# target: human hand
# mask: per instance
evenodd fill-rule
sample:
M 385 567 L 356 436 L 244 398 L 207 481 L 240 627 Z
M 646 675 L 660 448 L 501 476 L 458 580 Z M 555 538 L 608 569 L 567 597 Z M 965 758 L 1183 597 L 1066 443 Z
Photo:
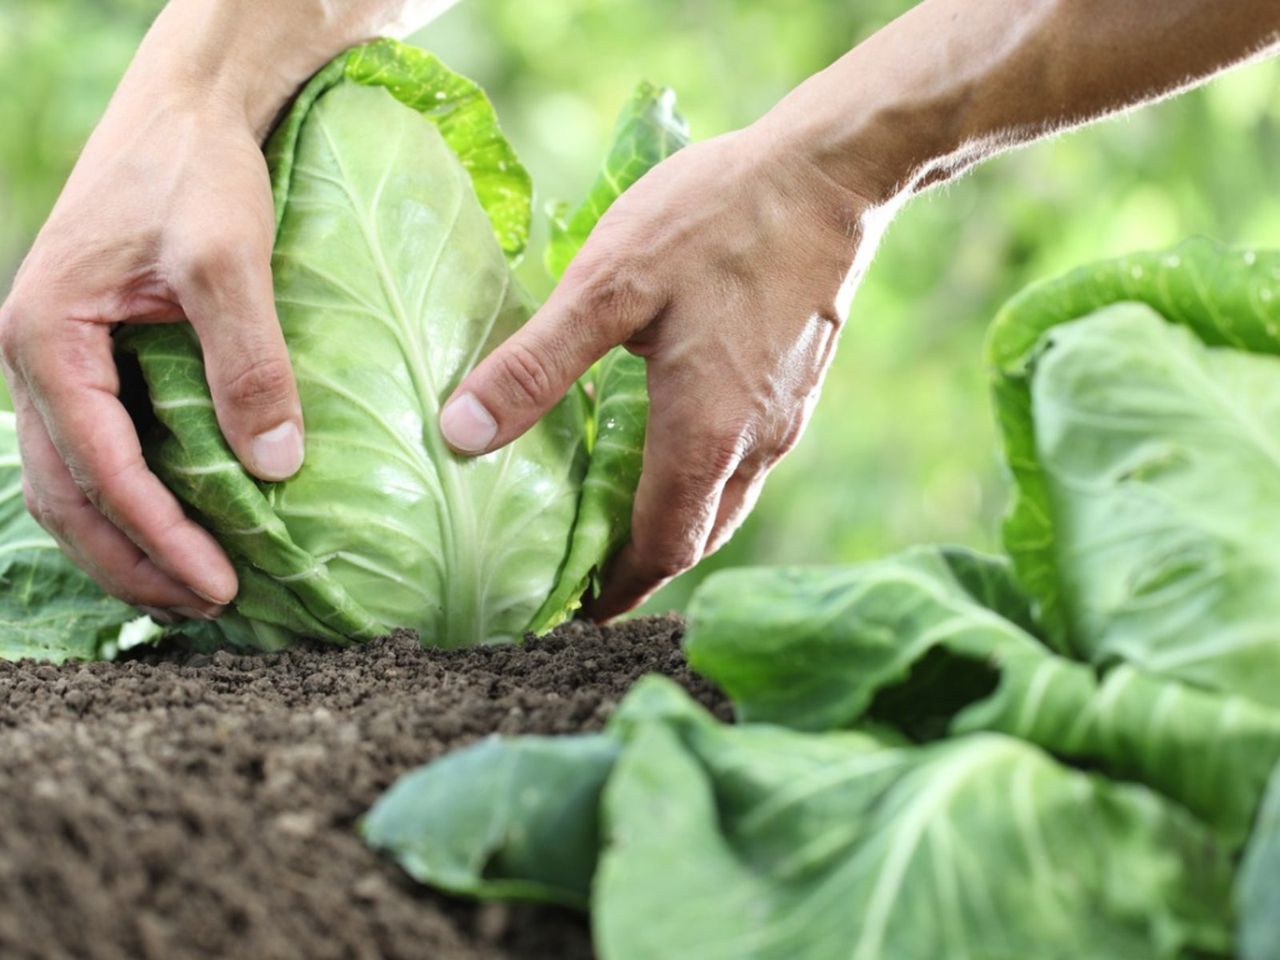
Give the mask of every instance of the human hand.
M 280 480 L 297 471 L 302 459 L 301 409 L 274 307 L 270 266 L 274 221 L 267 171 L 254 126 L 234 99 L 159 78 L 136 62 L 89 142 L 0 310 L 0 361 L 14 397 L 27 503 L 33 515 L 104 589 L 165 619 L 168 609 L 184 616 L 213 616 L 234 597 L 238 585 L 233 567 L 211 536 L 187 517 L 178 501 L 145 465 L 136 431 L 118 397 L 120 382 L 113 358 L 111 332 L 115 323 L 191 321 L 201 341 L 214 403 L 225 437 L 247 468 L 264 480 Z
M 775 135 L 767 123 L 687 148 L 654 169 L 618 199 L 600 222 L 543 309 L 463 380 L 442 414 L 441 426 L 450 445 L 465 455 L 491 451 L 522 435 L 605 352 L 619 343 L 647 361 L 650 413 L 629 541 L 612 564 L 592 613 L 602 620 L 625 611 L 726 542 L 754 505 L 767 473 L 796 443 L 812 409 L 852 290 L 856 256 L 875 245 L 862 224 L 872 204 L 851 190 L 837 186 Z

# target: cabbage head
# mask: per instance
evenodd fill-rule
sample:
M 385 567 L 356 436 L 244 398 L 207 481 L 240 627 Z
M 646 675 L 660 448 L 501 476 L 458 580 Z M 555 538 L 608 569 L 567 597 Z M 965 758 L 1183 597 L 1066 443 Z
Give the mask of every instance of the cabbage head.
M 331 63 L 305 87 L 267 145 L 277 224 L 272 264 L 279 317 L 292 358 L 306 422 L 306 458 L 300 473 L 283 483 L 261 483 L 243 469 L 218 430 L 195 333 L 187 324 L 129 328 L 119 336 L 120 349 L 136 359 L 148 398 L 136 418 L 153 422 L 144 440 L 150 465 L 227 550 L 240 576 L 240 593 L 217 629 L 234 642 L 273 649 L 300 635 L 346 643 L 405 627 L 417 630 L 425 644 L 453 647 L 507 641 L 553 626 L 571 613 L 605 561 L 626 537 L 640 462 L 647 400 L 642 361 L 620 350 L 609 355 L 542 421 L 508 448 L 473 460 L 452 454 L 436 427 L 441 405 L 471 366 L 525 322 L 536 306 L 511 272 L 530 231 L 531 185 L 482 91 L 424 51 L 384 39 L 352 49 Z M 586 205 L 555 225 L 550 262 L 563 267 L 613 198 L 654 163 L 687 141 L 670 93 L 642 85 L 621 116 L 614 148 Z

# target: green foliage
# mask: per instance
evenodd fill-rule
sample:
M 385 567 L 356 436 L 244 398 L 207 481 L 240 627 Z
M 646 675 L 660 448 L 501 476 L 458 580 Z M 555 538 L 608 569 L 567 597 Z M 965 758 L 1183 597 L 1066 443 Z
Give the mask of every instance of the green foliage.
M 390 851 L 418 879 L 464 893 L 568 902 L 590 898 L 595 946 L 603 960 L 651 960 L 689 956 L 712 960 L 1020 958 L 1177 958 L 1195 949 L 1220 957 L 1229 947 L 1231 868 L 1226 851 L 1188 814 L 1144 789 L 1069 770 L 1020 739 L 977 733 L 921 747 L 864 731 L 808 733 L 767 725 L 722 726 L 665 678 L 648 677 L 629 694 L 603 736 L 488 741 L 407 775 L 374 809 L 362 826 L 369 843 Z M 557 852 L 555 862 L 529 858 L 537 850 Z M 550 881 L 530 882 L 531 874 L 551 872 Z M 595 835 L 597 809 L 604 832 Z
M 0 412 L 0 659 L 36 658 L 58 663 L 71 659 L 113 658 L 119 649 L 150 641 L 156 633 L 149 621 L 125 604 L 104 595 L 100 588 L 65 557 L 54 540 L 25 510 L 14 415 Z
M 617 757 L 618 747 L 615 738 L 599 734 L 564 737 L 489 738 L 468 750 L 452 754 L 399 780 L 361 821 L 361 832 L 372 846 L 390 852 L 414 878 L 456 893 L 476 896 L 527 899 L 585 907 L 597 858 L 599 795 Z
M 1241 918 L 1239 948 L 1241 960 L 1269 960 L 1280 954 L 1280 886 L 1275 882 L 1280 873 L 1280 767 L 1276 768 L 1266 792 L 1255 830 L 1255 836 L 1243 860 L 1237 889 L 1236 910 Z
M 694 719 L 637 723 L 604 791 L 605 842 L 594 887 L 593 928 L 597 950 L 605 960 L 664 960 L 673 956 L 717 960 L 945 960 L 949 958 L 1180 958 L 1191 948 L 1217 952 L 1228 946 L 1229 863 L 1191 818 L 1143 790 L 1121 786 L 1059 766 L 1036 749 L 1011 738 L 980 734 L 923 747 L 894 747 L 858 733 L 803 734 L 767 726 L 728 727 Z M 642 685 L 631 695 L 637 699 L 653 693 Z
M 990 337 L 997 403 L 1015 495 L 1005 527 L 1005 544 L 1055 648 L 1102 665 L 1122 659 L 1158 673 L 1280 706 L 1273 628 L 1279 610 L 1273 587 L 1280 572 L 1272 546 L 1280 532 L 1280 434 L 1273 414 L 1280 392 L 1280 336 L 1280 253 L 1228 252 L 1207 241 L 1192 241 L 1167 253 L 1135 256 L 1084 268 L 1026 291 L 1001 312 Z
M 614 129 L 612 146 L 603 168 L 582 205 L 572 213 L 564 204 L 556 204 L 551 213 L 551 233 L 547 248 L 546 265 L 551 276 L 559 279 L 598 221 L 622 192 L 663 159 L 689 143 L 688 129 L 683 117 L 675 110 L 675 93 L 669 89 L 658 90 L 646 82 L 642 82 L 622 112 Z
M 956 577 L 957 560 L 989 569 L 1002 582 L 1008 566 L 1002 560 L 935 548 L 916 548 L 898 556 L 849 568 L 750 568 L 719 573 L 703 583 L 691 607 L 687 651 L 692 666 L 731 694 L 742 720 L 776 723 L 810 731 L 853 726 L 871 720 L 923 741 L 980 731 L 1003 733 L 1033 743 L 1063 759 L 1100 769 L 1116 778 L 1142 782 L 1198 814 L 1236 848 L 1247 838 L 1268 778 L 1280 757 L 1280 711 L 1236 694 L 1217 692 L 1162 678 L 1139 666 L 1120 664 L 1101 676 L 1086 664 L 1054 653 L 991 601 L 995 594 L 971 592 Z

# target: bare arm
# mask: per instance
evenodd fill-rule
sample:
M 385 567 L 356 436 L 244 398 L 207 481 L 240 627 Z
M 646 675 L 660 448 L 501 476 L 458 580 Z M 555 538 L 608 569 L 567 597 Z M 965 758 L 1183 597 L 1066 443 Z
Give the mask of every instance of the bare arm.
M 348 45 L 382 32 L 419 24 L 450 6 L 453 0 L 171 0 L 149 31 L 0 308 L 0 362 L 14 398 L 28 507 L 70 555 L 106 589 L 161 616 L 214 616 L 238 589 L 234 570 L 214 540 L 192 520 L 145 464 L 133 425 L 120 402 L 110 331 L 115 323 L 189 320 L 200 336 L 219 422 L 236 454 L 256 476 L 273 481 L 294 474 L 303 461 L 302 414 L 274 307 L 270 266 L 274 218 L 261 140 L 286 102 L 313 71 Z
M 785 97 L 765 122 L 786 127 L 785 135 L 837 179 L 864 182 L 872 172 L 880 199 L 900 198 L 1004 150 L 1191 87 L 1236 64 L 1272 51 L 1280 38 L 1280 4 L 1274 0 L 1162 0 L 1158 5 L 1128 0 L 926 0 Z
M 604 618 L 625 610 L 726 541 L 755 502 L 767 472 L 796 443 L 812 408 L 857 281 L 892 213 L 918 191 L 1003 150 L 1181 89 L 1275 46 L 1280 29 L 1280 2 L 1270 0 L 926 0 L 794 91 L 753 126 L 683 151 L 645 177 L 609 210 L 543 310 L 466 378 L 441 417 L 448 442 L 463 453 L 487 452 L 523 433 L 604 351 L 620 343 L 647 359 L 651 410 L 630 542 L 614 564 L 594 613 Z

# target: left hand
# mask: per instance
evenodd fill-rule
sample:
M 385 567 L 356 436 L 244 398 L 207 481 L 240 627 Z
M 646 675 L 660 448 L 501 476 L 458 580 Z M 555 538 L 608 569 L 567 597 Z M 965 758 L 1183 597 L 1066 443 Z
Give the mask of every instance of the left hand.
M 853 190 L 838 186 L 815 166 L 760 125 L 686 148 L 651 171 L 618 200 L 604 216 L 544 307 L 464 379 L 442 413 L 441 426 L 449 444 L 462 454 L 484 454 L 516 439 L 555 404 L 592 363 L 618 343 L 647 361 L 650 412 L 630 539 L 608 570 L 603 592 L 590 611 L 601 620 L 624 612 L 725 543 L 756 503 L 767 473 L 797 442 L 813 407 L 851 294 L 855 260 L 874 245 L 861 225 L 873 204 Z

